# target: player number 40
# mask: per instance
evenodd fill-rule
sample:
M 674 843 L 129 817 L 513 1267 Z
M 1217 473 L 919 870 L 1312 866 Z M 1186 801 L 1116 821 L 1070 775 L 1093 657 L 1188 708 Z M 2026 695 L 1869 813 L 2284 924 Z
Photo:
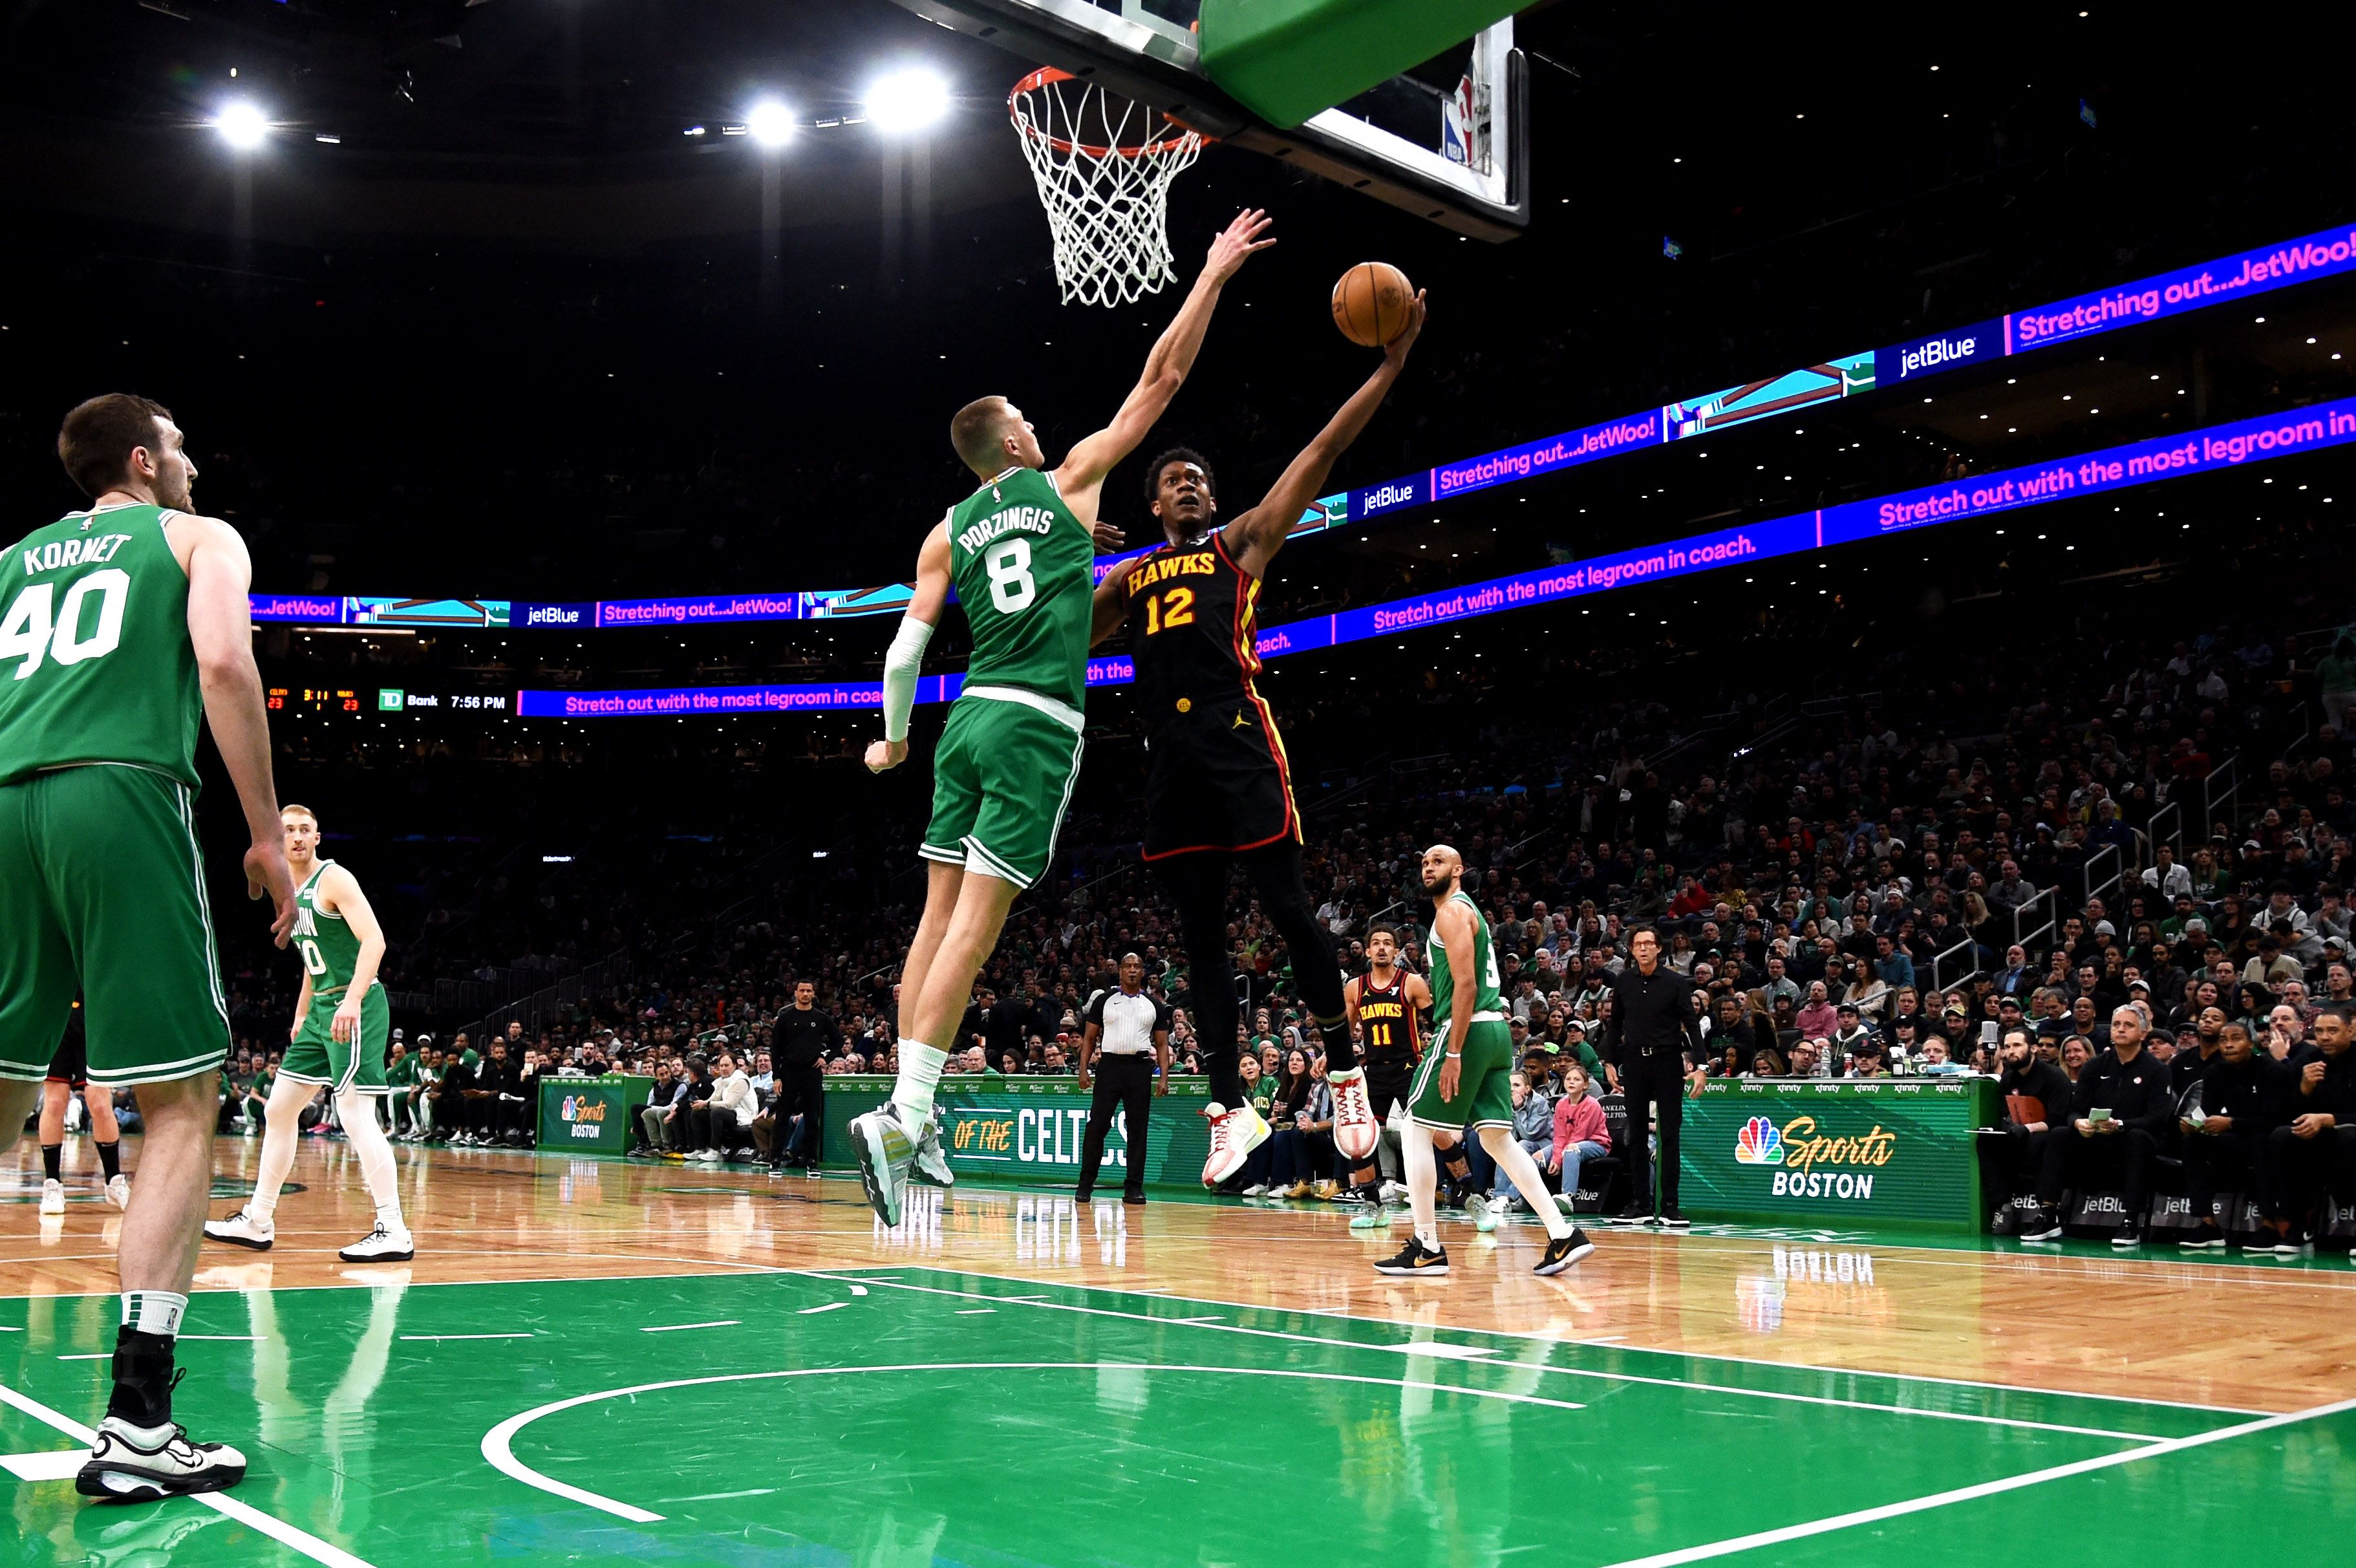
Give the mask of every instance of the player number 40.
M 33 584 L 21 591 L 0 621 L 0 664 L 10 659 L 22 660 L 13 677 L 21 681 L 32 676 L 46 656 L 65 666 L 108 655 L 119 646 L 130 575 L 121 568 L 109 568 L 85 575 L 67 587 L 61 603 L 54 604 L 55 584 Z M 86 638 L 80 633 L 90 596 L 101 597 L 96 624 Z

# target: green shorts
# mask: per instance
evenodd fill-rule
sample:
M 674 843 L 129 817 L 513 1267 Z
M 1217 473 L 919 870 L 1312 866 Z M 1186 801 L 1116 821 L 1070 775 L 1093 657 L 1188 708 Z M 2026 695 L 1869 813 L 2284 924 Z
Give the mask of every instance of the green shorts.
M 1080 768 L 1083 746 L 1079 714 L 1050 699 L 1006 687 L 969 687 L 953 705 L 936 755 L 933 815 L 919 848 L 920 856 L 1029 887 L 1045 874 Z
M 390 1092 L 385 1078 L 390 1032 L 390 1004 L 380 983 L 372 982 L 361 1003 L 361 1018 L 358 1039 L 340 1044 L 332 1037 L 332 1018 L 342 996 L 313 997 L 303 1026 L 284 1052 L 278 1076 L 300 1082 L 329 1085 L 334 1095 L 348 1092 L 379 1095 Z
M 1502 1017 L 1474 1017 L 1463 1044 L 1456 1097 L 1442 1098 L 1438 1079 L 1449 1047 L 1446 1019 L 1419 1065 L 1409 1101 L 1409 1114 L 1416 1122 L 1436 1131 L 1457 1132 L 1466 1127 L 1513 1126 L 1511 1076 L 1516 1066 L 1508 1024 Z
M 89 1081 L 108 1088 L 181 1079 L 216 1069 L 230 1047 L 230 1029 L 209 914 L 190 788 L 163 774 L 130 765 L 92 764 L 56 769 L 0 788 L 0 1079 L 38 1080 L 58 1051 L 77 992 L 84 997 Z

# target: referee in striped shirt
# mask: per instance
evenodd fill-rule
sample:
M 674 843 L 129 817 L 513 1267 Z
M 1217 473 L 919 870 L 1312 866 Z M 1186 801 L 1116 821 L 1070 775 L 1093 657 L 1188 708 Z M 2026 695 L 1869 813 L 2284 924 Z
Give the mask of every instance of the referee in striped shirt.
M 1167 1094 L 1171 1055 L 1169 1041 L 1170 1012 L 1162 1001 L 1143 993 L 1143 961 L 1134 952 L 1123 956 L 1119 967 L 1119 989 L 1098 991 L 1088 1004 L 1079 1052 L 1077 1083 L 1084 1090 L 1090 1088 L 1092 1061 L 1097 1069 L 1093 1099 L 1084 1142 L 1076 1198 L 1088 1202 L 1103 1160 L 1106 1139 L 1117 1107 L 1124 1109 L 1127 1146 L 1123 1203 L 1142 1206 L 1151 1097 Z

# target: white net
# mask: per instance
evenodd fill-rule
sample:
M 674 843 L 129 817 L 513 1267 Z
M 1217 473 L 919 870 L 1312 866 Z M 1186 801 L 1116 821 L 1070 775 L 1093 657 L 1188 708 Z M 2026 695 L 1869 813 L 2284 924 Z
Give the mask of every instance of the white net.
M 1050 68 L 1025 77 L 1010 94 L 1009 107 L 1049 220 L 1062 301 L 1112 306 L 1157 291 L 1176 276 L 1166 229 L 1167 193 L 1172 181 L 1198 157 L 1205 138 L 1154 111 Z

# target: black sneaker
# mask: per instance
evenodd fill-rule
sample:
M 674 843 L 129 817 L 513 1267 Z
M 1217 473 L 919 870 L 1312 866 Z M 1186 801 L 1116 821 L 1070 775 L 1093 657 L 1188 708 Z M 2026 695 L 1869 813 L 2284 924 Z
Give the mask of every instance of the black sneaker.
M 2063 1229 L 2062 1218 L 2057 1208 L 2040 1206 L 2029 1219 L 2026 1220 L 2019 1233 L 2020 1240 L 2030 1241 L 2056 1240 L 2062 1237 Z
M 1644 1226 L 1653 1224 L 1655 1217 L 1649 1209 L 1639 1206 L 1631 1206 L 1612 1218 L 1612 1222 L 1622 1226 Z
M 1685 1230 L 1690 1228 L 1690 1222 L 1678 1208 L 1672 1207 L 1663 1211 L 1658 1222 L 1664 1228 L 1669 1230 Z
M 1999 1236 L 2015 1236 L 2021 1230 L 2019 1210 L 2008 1205 L 1995 1212 L 1991 1225 L 1991 1233 Z
M 1549 1239 L 1542 1261 L 1534 1267 L 1533 1273 L 1539 1275 L 1558 1274 L 1595 1251 L 1594 1244 L 1580 1229 L 1574 1227 L 1565 1237 Z
M 1146 1195 L 1141 1192 L 1125 1192 L 1121 1200 L 1125 1206 L 1144 1206 L 1148 1200 Z
M 2303 1226 L 2295 1222 L 2278 1236 L 2272 1249 L 2276 1255 L 2297 1256 L 2311 1243 L 2312 1238 Z
M 1416 1238 L 1411 1236 L 1400 1252 L 1374 1265 L 1378 1273 L 1394 1276 L 1417 1275 L 1446 1275 L 1449 1272 L 1449 1261 L 1444 1248 L 1428 1249 Z
M 2144 1240 L 2141 1222 L 2131 1218 L 2121 1225 L 2111 1240 L 2111 1243 L 2115 1248 L 2128 1249 L 2140 1247 Z
M 2226 1240 L 2224 1232 L 2213 1220 L 2204 1220 L 2191 1231 L 2179 1238 L 2179 1244 L 2181 1249 L 2190 1250 L 2223 1249 Z

